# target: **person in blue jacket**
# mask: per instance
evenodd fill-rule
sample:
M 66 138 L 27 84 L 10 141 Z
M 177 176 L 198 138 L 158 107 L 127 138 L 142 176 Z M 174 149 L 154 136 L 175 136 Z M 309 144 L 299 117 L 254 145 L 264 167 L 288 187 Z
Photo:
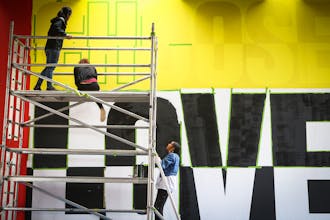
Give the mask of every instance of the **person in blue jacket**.
M 166 147 L 167 154 L 161 161 L 161 165 L 167 180 L 171 194 L 175 189 L 176 191 L 177 181 L 177 174 L 179 169 L 180 161 L 180 146 L 177 142 L 173 141 L 171 141 Z M 168 197 L 168 194 L 166 188 L 165 182 L 161 176 L 160 175 L 156 182 L 157 194 L 156 200 L 154 206 L 163 216 L 163 209 L 165 204 Z M 156 214 L 155 216 L 155 220 L 156 220 L 160 219 Z
M 72 13 L 72 9 L 69 7 L 63 7 L 57 14 L 56 18 L 51 19 L 51 25 L 48 32 L 48 36 L 55 36 L 64 37 L 69 39 L 73 37 L 65 32 L 66 29 L 67 23 Z M 63 39 L 52 39 L 48 38 L 45 46 L 46 62 L 48 64 L 57 64 L 59 59 L 60 51 L 62 48 L 63 43 Z M 53 67 L 45 67 L 41 73 L 42 76 L 45 76 L 52 80 L 53 72 L 56 66 L 51 66 Z M 43 81 L 43 79 L 39 78 L 34 88 L 34 90 L 41 90 L 41 85 Z M 47 90 L 55 90 L 51 82 L 47 81 Z

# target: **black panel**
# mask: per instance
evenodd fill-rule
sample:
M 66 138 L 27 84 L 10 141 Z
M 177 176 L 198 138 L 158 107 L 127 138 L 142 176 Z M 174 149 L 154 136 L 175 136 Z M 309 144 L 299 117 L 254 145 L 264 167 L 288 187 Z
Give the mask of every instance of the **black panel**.
M 32 206 L 32 188 L 28 187 L 25 187 L 26 192 L 25 192 L 26 197 L 24 198 L 26 198 L 25 205 L 26 208 L 31 208 Z M 25 211 L 25 220 L 30 220 L 32 219 L 31 212 L 32 211 Z M 33 169 L 31 168 L 27 168 L 27 170 L 26 174 L 29 175 L 33 176 Z M 34 184 L 32 183 L 30 182 L 30 184 Z
M 66 199 L 70 200 L 83 206 L 89 208 L 95 208 L 104 209 L 104 183 L 66 183 Z M 83 176 L 100 177 L 104 177 L 104 167 L 74 167 L 67 169 L 67 176 Z M 87 214 L 89 213 L 83 212 L 66 212 L 66 214 Z M 66 204 L 66 208 L 77 208 L 70 205 Z M 111 196 L 110 194 L 106 196 Z M 106 213 L 101 213 L 104 214 Z
M 232 106 L 231 113 L 230 130 L 230 134 L 228 154 L 228 166 L 240 166 L 238 167 L 255 166 L 256 164 L 256 160 L 257 156 L 260 133 L 265 96 L 265 94 L 233 94 L 232 97 Z
M 265 167 L 258 169 L 256 169 L 254 185 L 252 201 L 250 215 L 250 220 L 265 220 L 263 219 L 272 220 L 276 220 L 275 207 L 274 176 L 274 172 L 272 167 Z
M 219 141 L 219 139 L 215 109 L 214 98 L 213 94 L 182 94 L 182 100 L 184 115 L 185 123 L 186 127 L 192 166 L 209 166 L 207 167 L 221 166 L 222 164 Z
M 34 128 L 34 148 L 57 148 L 66 149 L 68 141 L 68 128 Z M 34 168 L 66 168 L 66 155 L 33 155 L 33 164 Z M 56 115 L 53 115 L 37 121 L 36 124 L 49 124 L 64 125 L 68 125 L 68 120 L 62 117 Z M 68 102 L 47 102 L 45 103 L 41 103 L 47 106 L 54 109 L 59 109 L 68 106 Z M 49 112 L 41 108 L 37 107 L 35 109 L 35 117 L 37 117 L 49 113 Z M 64 111 L 63 113 L 68 115 L 68 111 Z
M 133 184 L 133 205 L 134 209 L 146 209 L 147 205 L 147 184 Z M 143 166 L 144 170 L 143 176 L 147 178 L 148 176 L 148 168 L 147 166 Z
M 306 121 L 330 121 L 330 94 L 273 94 L 271 97 L 272 137 L 274 157 L 274 166 L 330 166 L 330 152 L 306 152 Z
M 200 216 L 198 202 L 197 197 L 193 172 L 193 169 L 189 167 L 181 167 L 180 170 L 180 211 L 181 219 L 184 220 L 200 220 Z
M 174 140 L 180 143 L 180 127 L 177 118 L 176 110 L 170 102 L 164 99 L 158 98 L 157 101 L 157 139 L 156 143 L 157 149 L 158 154 L 162 157 L 166 154 L 165 149 L 168 142 Z M 112 109 L 109 112 L 108 125 L 133 125 L 136 123 L 137 119 Z M 116 105 L 129 111 L 137 114 L 144 117 L 149 118 L 149 103 L 116 103 Z M 106 156 L 106 166 L 135 166 L 135 156 L 129 157 L 124 157 Z M 134 143 L 135 141 L 135 129 L 108 129 L 108 133 L 109 132 L 123 138 L 129 140 Z M 134 148 L 115 140 L 112 138 L 106 137 L 106 148 L 109 149 L 134 149 Z
M 309 212 L 312 213 L 330 213 L 330 180 L 308 180 L 308 185 L 309 205 Z

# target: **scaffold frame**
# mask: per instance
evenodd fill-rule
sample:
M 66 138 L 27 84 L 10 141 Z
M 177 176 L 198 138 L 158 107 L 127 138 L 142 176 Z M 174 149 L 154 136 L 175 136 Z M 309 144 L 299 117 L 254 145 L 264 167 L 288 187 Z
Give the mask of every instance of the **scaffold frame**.
M 86 50 L 107 51 L 145 51 L 150 53 L 150 63 L 138 64 L 92 64 L 96 67 L 113 67 L 120 68 L 124 67 L 141 68 L 149 68 L 148 73 L 144 70 L 131 72 L 124 71 L 110 72 L 101 72 L 97 75 L 110 76 L 133 75 L 139 78 L 108 91 L 80 91 L 58 81 L 50 79 L 30 70 L 31 67 L 65 67 L 90 66 L 91 64 L 52 64 L 29 63 L 30 50 L 44 50 L 44 47 L 33 46 L 31 42 L 35 39 L 65 39 L 61 37 L 18 35 L 14 34 L 14 21 L 10 25 L 8 56 L 6 88 L 4 111 L 3 130 L 1 149 L 1 196 L 0 200 L 1 206 L 0 220 L 16 220 L 18 211 L 58 211 L 83 212 L 92 214 L 104 219 L 111 219 L 100 213 L 115 212 L 132 212 L 146 215 L 147 220 L 153 220 L 155 214 L 162 219 L 165 218 L 154 208 L 155 166 L 159 168 L 161 176 L 166 180 L 165 175 L 162 169 L 156 149 L 157 89 L 156 85 L 158 44 L 154 29 L 154 24 L 152 24 L 150 36 L 75 36 L 71 39 L 92 40 L 143 40 L 150 41 L 150 47 L 63 47 L 62 50 L 77 50 L 82 51 Z M 124 178 L 116 177 L 111 177 L 65 176 L 67 177 L 21 175 L 21 164 L 22 156 L 30 154 L 61 155 L 105 155 L 127 156 L 146 155 L 148 159 L 148 173 L 147 178 L 139 177 Z M 131 210 L 99 209 L 90 209 L 74 202 L 60 197 L 30 183 L 30 182 L 45 182 L 100 183 L 126 183 L 147 184 L 147 204 L 145 210 L 135 209 Z M 92 130 L 136 149 L 134 150 L 115 150 L 40 148 L 29 148 L 24 145 L 24 130 L 37 127 L 64 128 L 84 128 Z M 124 114 L 145 122 L 149 126 L 121 125 L 95 125 L 86 123 L 70 116 L 64 112 L 86 102 L 98 102 Z M 75 208 L 59 208 L 17 207 L 19 189 L 19 184 L 41 192 L 70 205 Z M 123 129 L 148 129 L 148 146 L 141 146 L 124 138 L 103 130 L 104 128 Z M 145 102 L 149 104 L 149 119 L 112 104 L 108 102 Z M 52 91 L 35 91 L 29 89 L 28 80 L 31 76 L 41 78 L 63 89 L 62 90 Z M 51 115 L 55 115 L 76 123 L 72 125 L 39 124 L 34 123 Z M 25 117 L 28 105 L 36 106 L 48 111 L 44 115 L 30 119 Z M 149 80 L 149 89 L 144 92 L 128 91 L 124 90 L 131 86 Z M 47 106 L 43 102 L 76 102 L 60 109 L 54 109 Z M 177 219 L 181 219 L 166 181 L 167 190 L 172 207 Z M 55 72 L 54 75 L 74 75 L 69 72 Z

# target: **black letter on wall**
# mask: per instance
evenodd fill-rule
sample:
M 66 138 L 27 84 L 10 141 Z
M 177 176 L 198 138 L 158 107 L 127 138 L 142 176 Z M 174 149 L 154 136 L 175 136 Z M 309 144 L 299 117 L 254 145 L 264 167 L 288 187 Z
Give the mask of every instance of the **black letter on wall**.
M 271 96 L 272 135 L 274 162 L 274 166 L 330 166 L 330 152 L 306 152 L 307 145 L 306 144 L 306 121 L 330 121 L 330 94 L 272 94 Z
M 273 167 L 264 167 L 256 169 L 255 176 L 252 201 L 250 215 L 250 220 L 265 220 L 263 219 L 272 220 L 276 220 L 275 207 L 275 202 L 274 179 L 274 174 Z
M 174 140 L 180 143 L 180 127 L 177 118 L 176 110 L 170 102 L 161 98 L 157 98 L 157 127 L 156 134 L 157 138 L 156 143 L 157 152 L 161 157 L 165 155 L 166 151 L 165 148 L 168 142 Z M 127 115 L 119 112 L 115 110 L 110 110 L 107 125 L 133 125 L 136 123 L 137 119 Z M 149 107 L 148 103 L 116 103 L 116 105 L 129 111 L 137 114 L 146 118 L 150 117 L 149 116 Z M 106 156 L 106 166 L 126 166 L 135 165 L 135 157 L 122 157 Z M 135 141 L 135 129 L 108 129 L 108 132 L 129 140 L 134 143 Z M 106 149 L 133 149 L 133 147 L 115 140 L 112 138 L 106 137 Z
M 207 167 L 221 166 L 222 164 L 219 141 L 219 139 L 215 109 L 214 97 L 213 94 L 182 94 L 182 101 L 184 114 L 184 118 L 186 127 L 192 166 L 209 166 Z
M 230 134 L 228 154 L 228 166 L 238 166 L 242 167 L 251 166 L 255 166 L 256 162 L 260 132 L 264 102 L 265 98 L 265 94 L 233 94 L 232 97 L 231 120 L 230 123 Z

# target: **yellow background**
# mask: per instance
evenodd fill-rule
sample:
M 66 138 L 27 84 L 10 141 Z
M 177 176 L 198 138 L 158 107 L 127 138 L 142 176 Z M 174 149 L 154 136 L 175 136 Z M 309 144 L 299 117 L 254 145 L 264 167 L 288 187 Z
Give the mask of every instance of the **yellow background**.
M 50 24 L 49 20 L 54 17 L 62 6 L 69 6 L 73 9 L 73 13 L 68 23 L 67 32 L 75 36 L 149 36 L 151 31 L 151 24 L 155 22 L 155 31 L 158 38 L 158 63 L 157 67 L 158 79 L 157 86 L 159 90 L 168 90 L 186 88 L 330 88 L 330 1 L 324 0 L 234 0 L 219 1 L 193 0 L 66 0 L 59 1 L 33 0 L 33 6 L 32 35 L 46 35 Z M 92 63 L 98 63 L 135 62 L 145 56 L 125 52 L 106 54 L 102 52 L 62 51 L 59 63 L 77 63 L 81 57 L 88 57 Z M 99 81 L 102 90 L 108 90 L 125 81 L 125 78 L 106 77 L 100 76 Z M 101 42 L 87 41 L 83 42 L 73 39 L 64 41 L 64 46 L 103 46 Z M 31 61 L 37 63 L 45 63 L 44 51 L 31 52 Z M 72 76 L 57 76 L 53 78 L 74 87 Z M 135 46 L 143 46 L 143 42 L 135 42 Z M 111 71 L 106 68 L 98 68 L 98 71 Z M 35 42 L 39 46 L 45 43 L 40 40 Z M 41 68 L 32 68 L 39 73 Z M 55 68 L 58 72 L 64 68 Z M 33 77 L 32 84 L 36 82 Z

